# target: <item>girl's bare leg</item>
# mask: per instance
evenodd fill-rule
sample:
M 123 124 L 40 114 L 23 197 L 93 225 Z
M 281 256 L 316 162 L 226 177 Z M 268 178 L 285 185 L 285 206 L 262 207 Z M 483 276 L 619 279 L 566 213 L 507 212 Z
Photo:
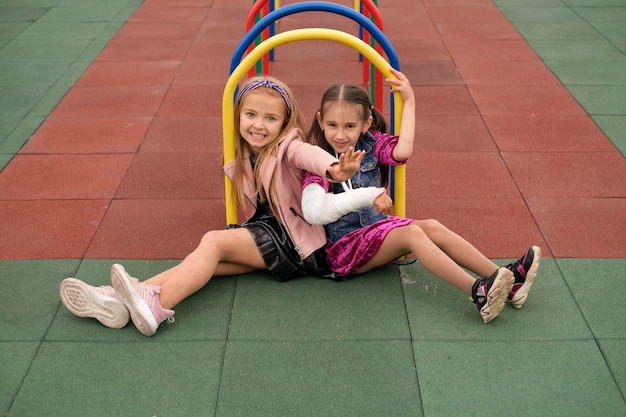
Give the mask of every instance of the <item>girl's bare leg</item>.
M 434 244 L 438 246 L 444 252 L 455 262 L 473 272 L 480 277 L 490 276 L 498 267 L 471 244 L 463 238 L 450 230 L 436 220 L 428 219 L 430 220 L 419 220 L 415 221 Z
M 436 245 L 435 245 L 418 224 L 413 223 L 407 226 L 397 228 L 389 232 L 377 254 L 356 273 L 363 273 L 375 267 L 384 265 L 393 260 L 408 253 L 413 253 L 424 267 L 429 271 L 469 295 L 470 296 L 475 279 L 464 270 Z
M 181 301 L 201 288 L 215 275 L 233 275 L 267 268 L 251 234 L 244 228 L 212 231 L 205 234 L 197 248 L 184 259 L 180 264 L 145 281 L 146 284 L 161 286 L 159 300 L 163 308 L 170 309 Z

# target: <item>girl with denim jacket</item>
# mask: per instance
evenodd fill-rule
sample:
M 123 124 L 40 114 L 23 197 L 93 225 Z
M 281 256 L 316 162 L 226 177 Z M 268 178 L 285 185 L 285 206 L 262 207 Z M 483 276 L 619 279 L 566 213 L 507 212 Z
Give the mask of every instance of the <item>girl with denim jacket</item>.
M 141 333 L 147 336 L 153 335 L 164 320 L 173 321 L 175 305 L 201 288 L 214 276 L 242 274 L 256 270 L 269 269 L 281 282 L 297 276 L 312 275 L 333 278 L 337 275 L 328 266 L 323 248 L 326 243 L 323 226 L 308 224 L 303 218 L 301 207 L 301 177 L 304 169 L 334 181 L 347 181 L 358 169 L 363 154 L 349 150 L 337 158 L 316 146 L 304 142 L 302 133 L 304 125 L 302 114 L 289 88 L 278 80 L 271 78 L 254 78 L 242 86 L 236 99 L 235 118 L 235 159 L 224 167 L 224 171 L 233 181 L 234 196 L 240 208 L 245 211 L 246 221 L 242 226 L 207 232 L 202 238 L 198 247 L 178 265 L 143 282 L 131 277 L 120 264 L 114 264 L 111 269 L 112 286 L 93 287 L 75 278 L 67 278 L 61 283 L 60 294 L 63 303 L 69 311 L 78 316 L 95 318 L 107 327 L 116 328 L 124 327 L 130 319 Z
M 401 72 L 391 69 L 396 78 L 385 80 L 392 86 L 391 91 L 400 93 L 404 104 L 399 136 L 388 135 L 386 122 L 380 112 L 371 106 L 367 93 L 359 87 L 351 84 L 335 84 L 325 92 L 308 135 L 308 141 L 325 149 L 332 155 L 338 155 L 351 147 L 365 153 L 359 171 L 350 179 L 340 184 L 332 184 L 314 173 L 306 173 L 303 178 L 303 207 L 305 218 L 313 224 L 324 224 L 328 241 L 326 252 L 332 270 L 342 275 L 362 274 L 373 268 L 390 264 L 398 258 L 412 253 L 426 269 L 469 295 L 478 309 L 485 323 L 495 318 L 503 310 L 507 297 L 515 308 L 521 307 L 535 278 L 540 258 L 540 249 L 533 245 L 519 261 L 500 268 L 487 258 L 468 242 L 435 220 L 416 220 L 386 215 L 393 203 L 386 191 L 389 166 L 404 164 L 412 152 L 415 132 L 415 97 L 409 81 Z M 476 280 L 463 267 L 484 278 Z

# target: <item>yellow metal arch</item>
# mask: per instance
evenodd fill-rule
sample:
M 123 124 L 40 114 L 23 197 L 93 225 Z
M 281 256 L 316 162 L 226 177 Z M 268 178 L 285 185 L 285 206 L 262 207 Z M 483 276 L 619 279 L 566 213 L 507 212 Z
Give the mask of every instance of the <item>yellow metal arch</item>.
M 308 28 L 288 31 L 274 35 L 257 46 L 243 58 L 238 66 L 231 74 L 224 90 L 222 104 L 224 158 L 225 164 L 233 160 L 235 156 L 234 141 L 235 137 L 234 120 L 234 95 L 239 83 L 247 73 L 264 54 L 282 44 L 305 40 L 326 40 L 342 43 L 355 49 L 368 59 L 386 78 L 396 78 L 390 70 L 390 64 L 376 51 L 370 46 L 355 36 L 338 30 L 321 28 Z M 405 218 L 406 197 L 405 190 L 406 176 L 405 165 L 394 167 L 394 200 L 395 214 Z M 229 178 L 225 175 L 226 217 L 227 224 L 237 224 L 237 210 L 232 191 L 233 184 Z M 393 95 L 394 105 L 394 121 L 393 132 L 399 134 L 403 105 L 401 96 L 396 91 Z

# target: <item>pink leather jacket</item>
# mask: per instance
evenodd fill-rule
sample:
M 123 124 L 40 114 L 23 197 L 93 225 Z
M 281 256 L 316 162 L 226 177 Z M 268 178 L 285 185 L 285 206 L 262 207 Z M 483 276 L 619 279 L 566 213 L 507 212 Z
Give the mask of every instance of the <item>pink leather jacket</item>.
M 262 177 L 263 186 L 266 190 L 270 190 L 270 181 L 275 177 L 276 190 L 279 202 L 279 207 L 272 207 L 276 217 L 285 227 L 303 260 L 326 243 L 326 238 L 323 226 L 312 225 L 306 222 L 302 214 L 301 203 L 302 191 L 301 180 L 303 169 L 326 178 L 327 168 L 339 161 L 323 149 L 304 142 L 302 138 L 302 132 L 294 127 L 281 139 L 277 149 L 277 155 L 268 162 Z M 252 216 L 256 208 L 256 197 L 253 171 L 248 150 L 244 155 L 246 175 L 253 180 L 244 182 L 244 193 L 248 200 L 246 209 L 243 213 L 246 220 Z M 231 180 L 234 168 L 234 160 L 224 166 L 223 171 Z

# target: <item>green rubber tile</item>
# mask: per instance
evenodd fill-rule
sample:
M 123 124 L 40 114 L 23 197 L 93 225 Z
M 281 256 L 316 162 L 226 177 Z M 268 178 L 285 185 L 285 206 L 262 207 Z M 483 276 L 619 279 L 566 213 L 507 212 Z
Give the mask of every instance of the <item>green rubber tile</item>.
M 30 416 L 101 417 L 172 416 L 195 416 L 214 415 L 219 383 L 220 368 L 223 356 L 223 342 L 121 343 L 59 343 L 43 343 L 32 366 L 8 414 L 12 416 Z
M 45 87 L 38 87 L 20 86 L 14 87 L 0 86 L 0 96 L 2 99 L 0 102 L 0 117 L 21 117 L 26 116 L 29 112 L 45 93 L 48 89 Z
M 557 61 L 549 60 L 545 61 L 546 65 L 556 74 L 560 81 L 568 87 L 574 85 L 600 85 L 604 86 L 613 85 L 626 85 L 626 55 L 623 60 L 617 61 L 596 60 L 590 61 L 564 60 Z
M 1 172 L 11 160 L 14 156 L 14 154 L 6 154 L 0 153 L 0 170 Z
M 9 416 L 8 411 L 31 364 L 39 346 L 39 342 L 0 342 L 0 374 L 3 376 L 0 379 L 0 411 L 2 415 Z
M 559 259 L 558 264 L 575 298 L 578 305 L 596 338 L 626 338 L 626 327 L 623 320 L 626 315 L 626 306 L 623 302 L 621 294 L 626 285 L 626 279 L 624 272 L 626 265 L 626 259 Z
M 1 7 L 7 2 L 3 2 L 0 6 L 0 22 L 30 22 L 34 21 L 38 19 L 51 9 L 44 7 Z
M 587 23 L 582 22 L 552 22 L 548 24 L 545 22 L 513 22 L 514 26 L 526 40 L 541 39 L 564 40 L 600 40 L 604 39 L 600 33 Z
M 622 22 L 626 21 L 626 4 L 622 3 L 613 7 L 609 6 L 603 7 L 573 7 L 572 10 L 586 20 L 594 23 L 597 22 Z M 592 2 L 588 2 L 587 6 L 593 6 Z
M 601 339 L 599 341 L 600 347 L 603 353 L 607 363 L 623 395 L 626 395 L 626 355 L 623 354 L 626 352 L 626 339 Z
M 562 0 L 563 4 L 573 7 L 605 7 L 620 6 L 624 6 L 623 0 Z
M 529 44 L 544 61 L 550 61 L 603 60 L 607 61 L 616 60 L 626 60 L 626 55 L 621 51 L 612 43 L 607 40 L 530 40 Z
M 58 4 L 60 0 L 3 0 L 2 7 L 45 7 L 47 8 L 52 7 Z
M 52 86 L 63 74 L 68 69 L 68 64 L 63 62 L 35 62 L 25 65 L 23 61 L 4 61 L 0 63 L 0 84 L 4 86 Z
M 0 22 L 0 39 L 13 39 L 29 27 L 30 23 L 26 22 Z M 0 8 L 0 13 L 2 10 Z
M 391 267 L 375 270 L 351 280 L 339 282 L 312 277 L 299 278 L 283 283 L 278 282 L 268 273 L 256 273 L 252 276 L 242 276 L 238 280 L 231 325 L 229 340 L 363 340 L 396 339 L 409 340 L 409 334 L 397 267 Z
M 23 119 L 19 117 L 0 117 L 0 143 L 11 133 L 20 122 Z
M 110 5 L 107 3 L 102 3 L 98 6 L 78 7 L 56 7 L 52 9 L 38 20 L 38 22 L 52 23 L 53 22 L 75 22 L 90 23 L 108 21 L 113 20 L 120 12 L 123 7 L 121 4 L 116 4 Z
M 569 86 L 568 89 L 574 97 L 590 115 L 626 115 L 626 100 L 623 99 L 626 97 L 626 85 L 618 86 Z
M 53 61 L 74 62 L 89 45 L 90 40 L 29 40 L 25 41 L 13 40 L 0 49 L 0 62 L 21 61 L 49 62 Z
M 585 417 L 592 416 L 615 417 L 626 415 L 626 405 L 594 340 L 520 342 L 515 340 L 507 342 L 416 342 L 414 346 L 417 370 L 425 416 L 432 417 L 467 416 L 477 417 L 514 415 L 518 417 L 551 416 Z
M 593 119 L 605 134 L 620 151 L 624 155 L 626 155 L 626 115 L 621 116 L 593 116 Z
M 102 22 L 93 23 L 73 22 L 41 22 L 37 21 L 31 25 L 17 36 L 16 39 L 21 40 L 49 39 L 56 40 L 78 40 L 93 39 L 99 35 L 106 27 L 108 23 Z
M 66 83 L 58 83 L 46 91 L 46 92 L 32 109 L 29 113 L 29 116 L 38 117 L 47 117 L 69 91 L 72 87 Z
M 569 8 L 565 7 L 533 7 L 523 6 L 519 7 L 513 6 L 501 6 L 500 9 L 509 21 L 516 23 L 519 22 L 546 22 L 550 23 L 559 22 L 581 22 L 581 18 Z
M 415 374 L 411 345 L 409 341 L 311 341 L 307 342 L 228 342 L 226 350 L 217 409 L 216 417 L 281 416 L 289 417 L 324 416 L 360 417 L 399 416 L 422 416 L 419 391 Z
M 563 2 L 560 0 L 494 0 L 493 3 L 500 7 L 509 6 L 521 6 L 530 7 L 532 6 L 536 8 L 545 7 L 559 7 L 563 6 Z
M 30 137 L 38 128 L 44 120 L 44 117 L 32 117 L 28 116 L 20 120 L 19 124 L 15 128 L 4 140 L 0 141 L 0 153 L 9 153 L 13 154 L 17 153 Z
M 591 334 L 553 258 L 544 258 L 541 262 L 538 274 L 527 301 L 522 309 L 516 310 L 508 304 L 497 318 L 487 324 L 484 323 L 477 309 L 464 293 L 426 271 L 421 265 L 415 264 L 403 267 L 402 279 L 404 288 L 407 309 L 413 340 L 455 340 L 478 341 L 539 340 L 592 339 Z M 501 266 L 511 261 L 496 261 Z
M 163 342 L 187 340 L 226 340 L 236 277 L 216 277 L 200 290 L 181 302 L 175 309 L 174 323 L 164 322 L 153 337 L 147 338 L 138 331 L 130 321 L 124 329 L 108 329 L 92 318 L 83 318 L 74 316 L 62 305 L 46 337 L 46 341 L 142 341 L 148 343 L 153 339 Z M 110 285 L 110 268 L 113 263 L 119 262 L 124 266 L 128 273 L 142 281 L 176 265 L 179 261 L 139 261 L 84 260 L 75 276 L 91 285 Z M 57 287 L 65 276 L 56 276 Z
M 603 35 L 610 40 L 619 40 L 621 41 L 626 40 L 626 25 L 623 21 L 621 22 L 601 22 L 593 23 L 593 26 Z
M 626 40 L 613 40 L 611 41 L 613 45 L 625 54 L 626 54 Z
M 27 261 L 0 261 L 0 292 L 3 298 L 2 305 L 3 319 L 0 323 L 0 341 L 36 341 L 42 339 L 59 308 L 60 302 L 56 277 L 71 275 L 76 269 L 78 265 L 78 260 L 31 260 Z

